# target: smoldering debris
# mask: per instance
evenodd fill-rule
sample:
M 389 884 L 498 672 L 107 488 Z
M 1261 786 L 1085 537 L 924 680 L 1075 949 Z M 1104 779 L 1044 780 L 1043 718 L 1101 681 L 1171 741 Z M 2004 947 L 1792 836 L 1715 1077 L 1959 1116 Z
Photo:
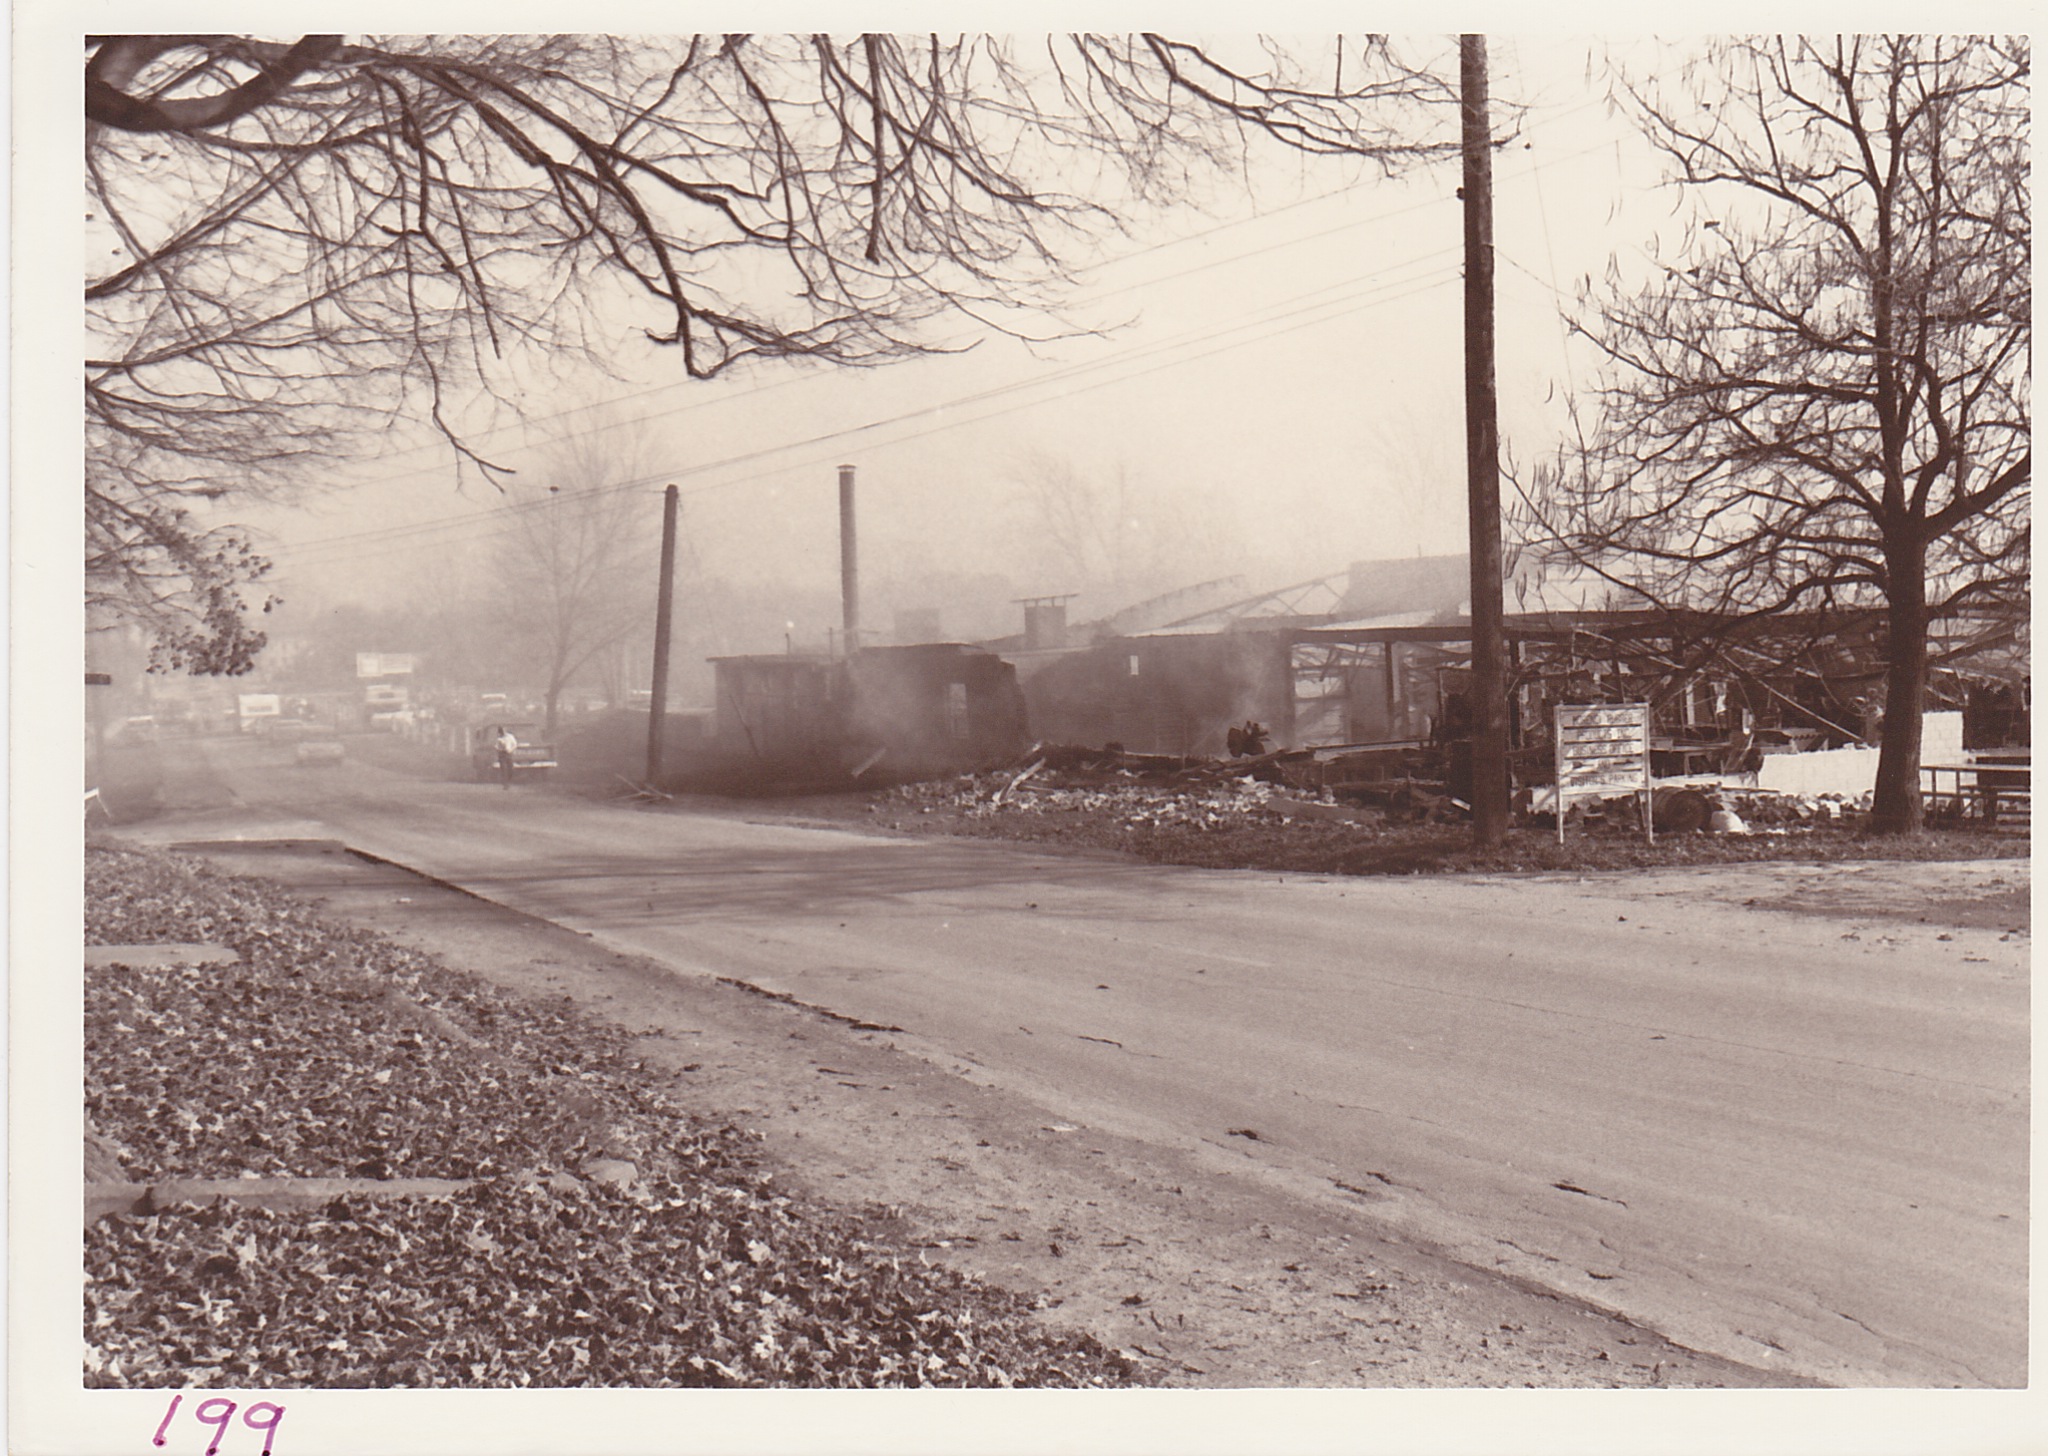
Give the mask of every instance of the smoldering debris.
M 1168 828 L 1219 830 L 1245 825 L 1342 823 L 1360 830 L 1468 823 L 1470 807 L 1430 770 L 1441 767 L 1429 753 L 1290 749 L 1247 758 L 1213 759 L 1130 753 L 1118 748 L 1036 744 L 1005 768 L 904 784 L 877 795 L 870 812 L 938 814 L 974 822 L 1021 816 L 1051 821 L 1065 815 L 1115 823 L 1127 829 Z M 1659 832 L 1693 830 L 1724 834 L 1851 822 L 1868 809 L 1868 796 L 1794 795 L 1715 784 L 1659 785 L 1655 791 Z M 1572 805 L 1573 822 L 1639 824 L 1640 801 L 1631 793 L 1611 800 L 1588 799 Z M 1519 817 L 1530 823 L 1550 822 L 1538 790 L 1534 799 L 1525 794 Z

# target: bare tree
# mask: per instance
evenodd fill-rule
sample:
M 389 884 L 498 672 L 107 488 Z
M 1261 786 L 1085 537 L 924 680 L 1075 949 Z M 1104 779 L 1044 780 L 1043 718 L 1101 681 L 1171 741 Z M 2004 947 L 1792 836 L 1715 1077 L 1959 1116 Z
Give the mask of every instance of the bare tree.
M 557 731 L 562 693 L 587 669 L 602 671 L 605 655 L 651 621 L 656 584 L 655 551 L 660 531 L 659 495 L 643 483 L 657 453 L 651 434 L 628 424 L 584 433 L 551 448 L 536 475 L 547 483 L 509 486 L 512 499 L 502 514 L 503 532 L 494 548 L 490 597 L 541 691 L 549 734 Z
M 1093 609 L 1112 612 L 1136 600 L 1185 583 L 1187 574 L 1226 548 L 1214 526 L 1191 515 L 1184 504 L 1154 486 L 1121 459 L 1100 471 L 1084 470 L 1067 457 L 1035 449 L 1017 457 L 1008 471 L 1017 510 L 1026 523 L 1027 538 L 1041 548 L 1032 568 L 1053 574 L 1050 580 L 1092 597 Z
M 1633 92 L 1646 133 L 1699 203 L 1679 258 L 1643 287 L 1610 284 L 1578 322 L 1612 366 L 1597 393 L 1598 418 L 1539 508 L 1571 557 L 1669 608 L 1739 623 L 1779 614 L 1882 609 L 1886 694 L 1873 822 L 1883 831 L 1911 832 L 1921 825 L 1918 767 L 1930 631 L 1946 617 L 2025 601 L 2029 544 L 2030 404 L 2029 48 L 2024 40 L 1873 36 L 1725 41 L 1668 81 Z
M 174 509 L 181 496 L 285 488 L 358 426 L 414 416 L 428 420 L 488 475 L 493 465 L 470 447 L 509 357 L 604 353 L 624 309 L 700 379 L 752 358 L 868 365 L 937 348 L 929 324 L 949 315 L 1024 334 L 1053 328 L 1075 246 L 1115 229 L 1137 207 L 1186 199 L 1258 137 L 1393 167 L 1444 149 L 1450 90 L 1375 36 L 1330 42 L 1297 56 L 1267 45 L 1236 65 L 1203 46 L 1162 37 L 718 36 L 302 37 L 152 35 L 86 38 L 88 450 L 107 466 L 89 508 L 112 523 L 144 496 Z M 106 536 L 175 562 L 179 542 L 109 530 Z

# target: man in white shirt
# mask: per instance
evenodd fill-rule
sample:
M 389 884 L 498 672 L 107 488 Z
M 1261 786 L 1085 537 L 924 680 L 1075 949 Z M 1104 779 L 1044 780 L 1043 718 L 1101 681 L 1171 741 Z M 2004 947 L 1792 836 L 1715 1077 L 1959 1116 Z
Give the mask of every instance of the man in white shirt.
M 518 738 L 510 728 L 501 727 L 494 741 L 494 745 L 504 788 L 509 790 L 512 785 L 514 770 L 514 753 L 518 746 Z

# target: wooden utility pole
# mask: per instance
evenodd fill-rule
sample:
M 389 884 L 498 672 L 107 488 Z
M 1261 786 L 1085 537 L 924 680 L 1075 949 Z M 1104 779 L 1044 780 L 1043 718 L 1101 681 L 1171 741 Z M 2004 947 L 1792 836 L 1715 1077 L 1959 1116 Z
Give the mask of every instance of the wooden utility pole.
M 679 506 L 679 488 L 671 483 L 665 491 L 656 621 L 647 754 L 646 781 L 649 789 L 658 789 L 662 770 L 673 595 L 673 586 Z
M 1503 843 L 1509 820 L 1508 747 L 1495 355 L 1494 266 L 1487 54 L 1484 36 L 1462 35 L 1460 41 L 1465 287 L 1465 360 L 1472 669 L 1470 698 L 1473 829 L 1476 844 L 1484 849 Z

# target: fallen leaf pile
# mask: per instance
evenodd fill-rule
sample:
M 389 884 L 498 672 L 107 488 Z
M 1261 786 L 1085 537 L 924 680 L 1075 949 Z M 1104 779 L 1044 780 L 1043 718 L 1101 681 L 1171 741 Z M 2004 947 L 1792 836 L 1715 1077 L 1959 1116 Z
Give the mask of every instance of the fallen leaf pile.
M 633 1189 L 492 1182 L 448 1198 L 338 1199 L 316 1212 L 281 1212 L 223 1204 L 104 1222 L 88 1241 L 87 1386 L 97 1387 L 310 1386 L 348 1388 L 626 1386 L 863 1387 L 886 1386 L 1087 1386 L 1129 1383 L 1124 1362 L 1084 1339 L 1063 1339 L 1030 1326 L 1023 1300 L 857 1241 L 800 1215 L 759 1185 L 653 1180 Z
M 134 1153 L 136 1179 L 260 1176 L 461 1178 L 549 1166 L 597 1152 L 604 1131 L 549 1078 L 511 1074 L 393 1012 L 392 993 L 443 1012 L 472 1032 L 490 1032 L 515 1065 L 544 1065 L 566 1029 L 560 1014 L 516 1012 L 482 986 L 436 968 L 428 957 L 357 930 L 327 926 L 273 887 L 219 877 L 160 856 L 94 850 L 87 860 L 89 944 L 215 941 L 240 952 L 239 963 L 164 967 L 111 966 L 88 976 L 85 1001 L 87 1115 L 98 1128 Z M 579 1031 L 590 1051 L 607 1052 L 591 1027 Z
M 218 941 L 239 951 L 240 964 L 99 968 L 87 972 L 87 1112 L 96 1131 L 123 1150 L 130 1181 L 268 1176 L 477 1178 L 467 1190 L 439 1197 L 342 1196 L 314 1209 L 273 1210 L 223 1203 L 104 1218 L 86 1229 L 85 1382 L 92 1387 L 923 1386 L 1100 1386 L 1138 1383 L 1130 1364 L 1093 1341 L 1040 1326 L 1024 1299 L 921 1262 L 842 1212 L 796 1203 L 755 1168 L 747 1133 L 693 1117 L 648 1086 L 624 1033 L 516 999 L 401 946 L 323 921 L 279 890 L 159 854 L 94 847 L 87 854 L 89 944 Z M 564 1178 L 597 1153 L 633 1159 L 638 1179 L 620 1185 Z

